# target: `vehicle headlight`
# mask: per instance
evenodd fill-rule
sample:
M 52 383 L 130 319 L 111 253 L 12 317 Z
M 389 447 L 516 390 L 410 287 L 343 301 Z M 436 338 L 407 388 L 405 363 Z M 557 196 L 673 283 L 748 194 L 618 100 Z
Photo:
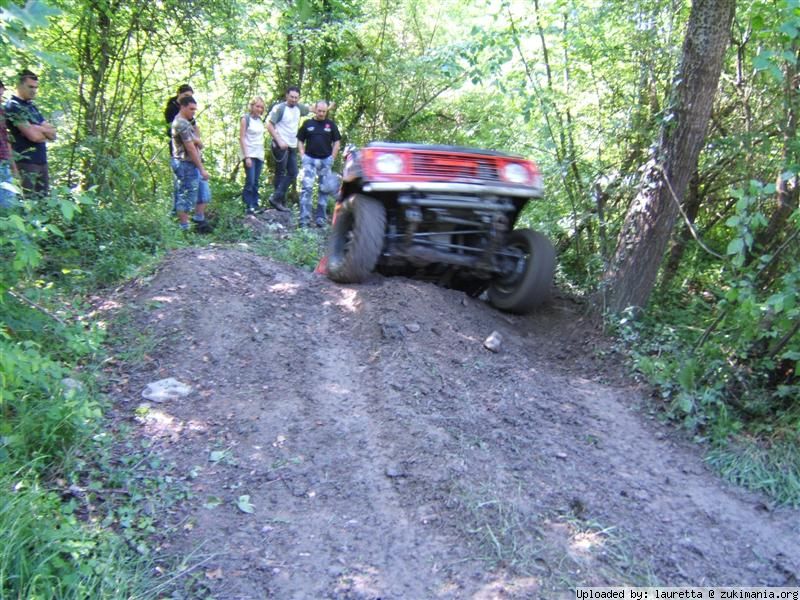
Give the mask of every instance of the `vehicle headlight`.
M 376 171 L 383 174 L 398 174 L 403 172 L 404 168 L 404 162 L 401 155 L 390 153 L 380 153 L 375 158 L 374 163 Z
M 507 163 L 502 169 L 502 178 L 511 183 L 522 184 L 529 184 L 531 181 L 531 177 L 529 171 L 522 165 L 518 163 Z

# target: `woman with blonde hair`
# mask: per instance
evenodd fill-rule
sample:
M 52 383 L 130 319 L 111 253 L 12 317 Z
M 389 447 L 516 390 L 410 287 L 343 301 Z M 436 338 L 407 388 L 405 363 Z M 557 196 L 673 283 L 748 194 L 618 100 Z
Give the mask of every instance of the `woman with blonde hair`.
M 261 210 L 259 206 L 259 182 L 265 159 L 264 138 L 265 129 L 263 119 L 266 106 L 264 100 L 260 97 L 255 97 L 249 102 L 249 113 L 241 117 L 239 136 L 240 146 L 245 168 L 245 184 L 242 193 L 246 214 L 251 215 Z

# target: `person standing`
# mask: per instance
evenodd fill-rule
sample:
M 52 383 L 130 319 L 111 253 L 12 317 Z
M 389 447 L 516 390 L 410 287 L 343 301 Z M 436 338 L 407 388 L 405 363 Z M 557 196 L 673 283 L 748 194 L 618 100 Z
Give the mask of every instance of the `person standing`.
M 317 205 L 315 213 L 315 223 L 317 227 L 324 227 L 327 221 L 326 214 L 328 194 L 321 183 L 330 175 L 332 167 L 340 146 L 341 135 L 335 123 L 326 117 L 330 106 L 324 101 L 318 101 L 314 107 L 314 117 L 305 121 L 297 132 L 298 146 L 303 172 L 299 223 L 300 227 L 308 227 L 311 215 L 313 189 L 315 180 L 319 180 Z
M 300 118 L 310 113 L 308 106 L 299 103 L 300 91 L 297 86 L 291 86 L 286 90 L 285 101 L 275 105 L 270 112 L 267 121 L 267 128 L 272 138 L 271 148 L 276 165 L 275 176 L 275 190 L 269 201 L 270 205 L 281 211 L 289 211 L 285 204 L 286 193 L 297 177 L 297 134 Z
M 0 81 L 0 208 L 10 208 L 16 205 L 15 194 L 12 188 L 12 172 L 16 174 L 16 168 L 8 138 L 8 131 L 6 126 L 5 115 L 2 103 L 5 87 L 2 81 Z
M 29 70 L 24 70 L 18 75 L 17 94 L 12 96 L 5 106 L 7 126 L 12 142 L 12 148 L 15 153 L 15 162 L 21 178 L 21 187 L 25 196 L 40 197 L 49 195 L 49 175 L 46 143 L 56 139 L 56 128 L 45 120 L 33 101 L 38 92 L 39 85 L 38 76 Z
M 174 119 L 180 111 L 180 100 L 185 97 L 192 97 L 194 92 L 192 87 L 186 83 L 179 86 L 176 95 L 168 99 L 164 112 L 164 116 L 167 127 L 167 133 L 169 140 L 170 156 L 172 156 L 173 152 L 172 132 L 171 127 Z
M 265 158 L 264 138 L 265 128 L 262 118 L 266 107 L 264 101 L 261 97 L 256 97 L 249 103 L 249 113 L 241 118 L 240 122 L 239 141 L 245 169 L 245 183 L 242 194 L 246 214 L 251 215 L 256 213 L 259 209 L 259 182 Z
M 172 211 L 175 215 L 177 202 L 178 188 L 177 169 L 179 162 L 174 156 L 174 150 L 172 138 L 172 123 L 180 111 L 180 100 L 185 97 L 193 97 L 193 88 L 187 84 L 183 84 L 178 87 L 176 95 L 168 99 L 164 112 L 167 135 L 169 139 L 170 166 L 173 173 L 173 204 Z M 192 125 L 197 125 L 193 121 Z
M 205 210 L 207 202 L 200 194 L 200 180 L 208 181 L 209 175 L 203 166 L 200 150 L 200 140 L 195 127 L 192 123 L 197 110 L 197 103 L 192 96 L 182 98 L 179 102 L 180 109 L 172 124 L 172 136 L 173 156 L 177 161 L 176 175 L 178 180 L 178 189 L 176 207 L 181 229 L 188 230 L 189 226 L 189 212 L 194 210 L 193 218 L 200 233 L 209 231 L 205 218 Z

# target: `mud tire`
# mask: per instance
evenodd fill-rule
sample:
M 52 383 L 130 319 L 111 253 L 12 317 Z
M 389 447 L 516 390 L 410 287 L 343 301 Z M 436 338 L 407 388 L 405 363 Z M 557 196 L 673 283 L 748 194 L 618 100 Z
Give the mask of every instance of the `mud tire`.
M 334 219 L 328 249 L 327 275 L 331 280 L 341 283 L 359 283 L 365 280 L 374 269 L 383 246 L 386 221 L 386 214 L 384 206 L 373 198 L 359 194 L 354 194 L 346 199 L 337 209 Z
M 540 233 L 527 229 L 513 230 L 508 238 L 507 248 L 519 251 L 521 255 L 514 273 L 493 280 L 488 291 L 489 302 L 498 309 L 509 312 L 521 314 L 528 313 L 547 300 L 550 296 L 555 267 L 555 250 L 549 239 Z

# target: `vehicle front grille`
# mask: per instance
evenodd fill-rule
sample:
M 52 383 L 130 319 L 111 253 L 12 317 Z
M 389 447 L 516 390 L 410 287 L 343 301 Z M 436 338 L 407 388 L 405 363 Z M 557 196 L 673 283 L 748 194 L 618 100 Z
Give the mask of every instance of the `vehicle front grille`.
M 476 156 L 452 155 L 436 153 L 412 152 L 411 175 L 422 177 L 427 179 L 494 182 L 499 180 L 497 168 L 492 158 Z

